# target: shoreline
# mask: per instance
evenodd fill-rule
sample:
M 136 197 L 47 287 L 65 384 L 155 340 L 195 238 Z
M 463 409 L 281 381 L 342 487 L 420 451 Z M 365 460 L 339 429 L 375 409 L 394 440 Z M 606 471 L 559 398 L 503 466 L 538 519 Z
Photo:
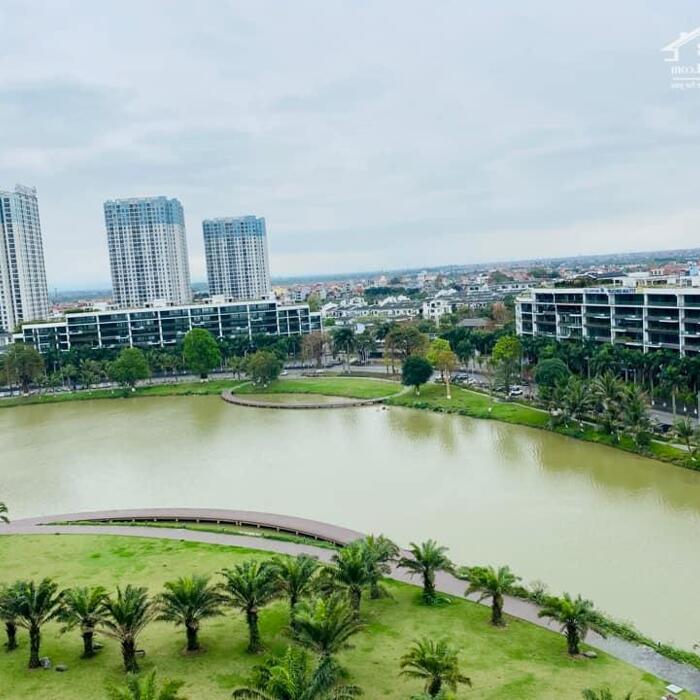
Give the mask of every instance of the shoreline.
M 700 465 L 690 463 L 685 452 L 669 443 L 654 440 L 648 450 L 643 451 L 637 448 L 629 437 L 624 435 L 615 443 L 610 436 L 587 424 L 582 432 L 572 428 L 548 426 L 549 416 L 546 411 L 529 405 L 495 399 L 487 394 L 453 385 L 451 399 L 445 399 L 443 384 L 427 384 L 422 387 L 420 396 L 402 386 L 398 380 L 385 377 L 374 377 L 334 374 L 327 374 L 319 377 L 298 377 L 282 378 L 262 391 L 235 391 L 236 397 L 253 396 L 257 393 L 304 393 L 349 399 L 356 401 L 369 400 L 373 403 L 463 416 L 477 419 L 492 420 L 543 430 L 584 442 L 602 445 L 692 471 L 700 471 Z M 133 393 L 120 389 L 101 389 L 31 395 L 27 397 L 11 397 L 0 399 L 0 409 L 94 400 L 194 396 L 220 396 L 225 392 L 231 392 L 250 382 L 227 378 L 138 386 Z M 402 389 L 392 395 L 373 396 L 339 387 L 338 380 L 360 384 L 369 382 L 398 384 Z M 253 407 L 267 408 L 298 408 L 297 406 L 277 404 Z M 332 388 L 326 391 L 323 383 L 335 384 Z M 306 408 L 327 408 L 328 403 Z M 247 398 L 239 402 L 250 401 L 249 406 L 256 401 Z M 285 390 L 285 383 L 290 383 L 291 389 Z M 352 407 L 355 403 L 348 403 L 341 407 Z M 308 386 L 299 388 L 301 382 Z

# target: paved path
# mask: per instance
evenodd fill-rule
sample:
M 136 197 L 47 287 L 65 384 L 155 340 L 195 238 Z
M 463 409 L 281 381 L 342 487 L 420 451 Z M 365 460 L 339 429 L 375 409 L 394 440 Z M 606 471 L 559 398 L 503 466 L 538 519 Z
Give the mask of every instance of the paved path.
M 195 542 L 242 547 L 292 555 L 304 553 L 312 555 L 325 562 L 329 562 L 334 554 L 332 550 L 316 546 L 252 536 L 217 533 L 177 528 L 108 524 L 112 521 L 154 522 L 169 521 L 195 522 L 258 527 L 312 538 L 340 545 L 345 545 L 363 536 L 360 532 L 321 522 L 289 516 L 237 510 L 177 508 L 117 510 L 82 512 L 17 520 L 6 525 L 0 524 L 0 535 L 77 534 L 131 536 Z M 587 643 L 639 668 L 696 693 L 700 693 L 700 671 L 691 666 L 675 662 L 646 647 L 637 646 L 618 638 L 604 639 L 591 631 L 586 639 Z M 507 596 L 504 608 L 508 615 L 548 629 L 556 629 L 552 624 L 538 617 L 538 607 L 532 603 Z M 440 572 L 436 578 L 436 587 L 441 593 L 462 597 L 467 583 L 451 575 Z M 420 584 L 405 571 L 394 566 L 389 578 L 414 585 Z M 95 525 L 55 525 L 73 521 L 94 521 Z

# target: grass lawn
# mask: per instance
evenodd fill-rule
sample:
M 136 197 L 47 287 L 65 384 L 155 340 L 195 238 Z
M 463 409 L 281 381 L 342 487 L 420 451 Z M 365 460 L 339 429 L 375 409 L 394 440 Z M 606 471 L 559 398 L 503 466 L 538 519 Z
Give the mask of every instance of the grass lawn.
M 403 387 L 395 382 L 368 378 L 346 377 L 320 377 L 316 378 L 286 378 L 277 380 L 265 388 L 258 388 L 250 384 L 243 385 L 235 393 L 240 394 L 251 394 L 255 393 L 272 394 L 278 393 L 315 394 L 330 396 L 337 396 L 360 399 L 370 399 L 381 398 L 401 391 Z
M 197 395 L 214 395 L 219 394 L 224 390 L 238 386 L 241 382 L 237 380 L 227 379 L 211 379 L 205 382 L 189 382 L 152 385 L 137 387 L 135 392 L 126 392 L 120 389 L 99 389 L 84 391 L 56 393 L 48 393 L 36 395 L 12 397 L 0 399 L 0 408 L 26 405 L 102 399 L 149 397 L 158 396 Z
M 388 584 L 394 598 L 362 603 L 366 629 L 352 639 L 352 647 L 342 653 L 340 660 L 350 672 L 350 681 L 362 686 L 368 699 L 405 700 L 420 689 L 420 682 L 398 677 L 398 661 L 416 636 L 449 637 L 459 648 L 464 672 L 472 678 L 474 688 L 461 691 L 458 697 L 479 700 L 575 700 L 583 688 L 607 685 L 621 698 L 628 691 L 645 700 L 656 700 L 662 693 L 664 683 L 602 653 L 597 660 L 572 660 L 567 657 L 562 636 L 512 619 L 505 631 L 489 627 L 487 609 L 457 598 L 441 608 L 428 609 L 419 604 L 414 587 L 392 582 Z M 129 583 L 147 586 L 155 594 L 166 580 L 189 573 L 212 573 L 248 558 L 267 558 L 265 553 L 205 544 L 87 535 L 55 536 L 0 536 L 0 581 L 51 576 L 62 586 L 102 584 L 109 589 Z M 201 638 L 207 652 L 193 657 L 182 656 L 184 632 L 167 623 L 153 623 L 140 638 L 139 645 L 147 654 L 141 665 L 144 671 L 156 668 L 160 677 L 186 680 L 185 695 L 191 700 L 214 700 L 229 697 L 232 689 L 245 682 L 253 665 L 260 661 L 245 654 L 246 629 L 242 614 L 233 612 L 222 618 L 203 623 Z M 67 663 L 69 672 L 27 671 L 27 635 L 22 631 L 19 651 L 0 654 L 0 699 L 101 700 L 105 683 L 122 679 L 118 643 L 101 637 L 106 647 L 94 660 L 80 660 L 81 643 L 78 630 L 61 635 L 57 624 L 49 624 L 43 630 L 41 651 L 55 663 Z M 261 610 L 261 632 L 269 650 L 280 651 L 289 643 L 287 606 L 281 601 Z

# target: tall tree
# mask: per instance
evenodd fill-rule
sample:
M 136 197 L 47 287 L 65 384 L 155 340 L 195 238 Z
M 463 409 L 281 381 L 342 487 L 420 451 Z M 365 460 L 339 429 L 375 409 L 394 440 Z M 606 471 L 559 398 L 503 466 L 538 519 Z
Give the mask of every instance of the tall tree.
M 318 331 L 304 335 L 301 347 L 302 357 L 305 361 L 314 360 L 317 368 L 322 366 L 327 340 L 326 335 L 322 332 Z
M 410 356 L 404 362 L 402 368 L 402 383 L 406 386 L 413 386 L 416 395 L 420 395 L 420 386 L 428 381 L 432 375 L 433 371 L 433 367 L 427 359 L 419 356 Z
M 273 571 L 280 589 L 288 596 L 290 611 L 290 625 L 292 632 L 296 635 L 296 610 L 299 603 L 303 598 L 311 594 L 314 589 L 317 574 L 320 566 L 318 560 L 310 556 L 302 554 L 295 557 L 278 557 L 272 560 Z
M 609 688 L 603 688 L 599 690 L 587 689 L 582 690 L 582 696 L 583 700 L 617 700 Z M 619 699 L 621 700 L 633 700 L 632 692 L 629 692 Z
M 439 545 L 436 541 L 430 539 L 421 544 L 410 543 L 410 557 L 402 557 L 399 562 L 399 566 L 408 570 L 413 575 L 421 575 L 423 583 L 423 601 L 427 604 L 433 604 L 436 600 L 435 577 L 438 571 L 452 572 L 455 567 L 447 556 L 447 548 Z
M 0 522 L 5 524 L 9 523 L 9 519 L 8 515 L 9 511 L 5 503 L 0 501 Z
M 117 359 L 108 365 L 108 374 L 111 380 L 116 382 L 123 387 L 133 390 L 137 382 L 145 379 L 150 376 L 150 369 L 144 353 L 139 348 L 125 348 L 120 353 Z
M 185 682 L 169 680 L 159 687 L 156 680 L 156 670 L 147 676 L 143 678 L 130 674 L 127 679 L 124 687 L 109 686 L 107 690 L 108 700 L 187 700 L 185 696 L 178 694 Z
M 143 587 L 135 587 L 129 584 L 124 588 L 117 587 L 116 596 L 108 596 L 105 601 L 106 615 L 103 625 L 105 633 L 120 642 L 124 667 L 127 673 L 137 673 L 139 669 L 136 656 L 136 644 L 139 635 L 154 618 L 156 614 L 156 609 L 153 602 L 149 599 L 147 589 Z
M 17 625 L 28 630 L 30 641 L 30 653 L 28 667 L 32 669 L 41 667 L 40 661 L 41 629 L 43 625 L 55 619 L 58 615 L 61 598 L 57 585 L 51 578 L 45 578 L 37 584 L 33 581 L 20 581 L 14 585 L 16 621 Z
M 12 343 L 3 356 L 3 367 L 7 385 L 19 384 L 23 392 L 28 393 L 30 384 L 37 381 L 44 371 L 44 362 L 41 355 L 33 346 L 20 342 Z
M 259 653 L 263 648 L 259 630 L 259 617 L 260 609 L 272 601 L 277 595 L 279 590 L 274 570 L 268 562 L 261 562 L 250 560 L 237 565 L 232 569 L 228 569 L 221 571 L 225 578 L 224 586 L 230 603 L 245 613 L 249 632 L 248 653 Z
M 496 568 L 490 566 L 483 568 L 473 568 L 469 574 L 469 587 L 464 595 L 469 595 L 477 592 L 482 593 L 478 602 L 491 598 L 491 623 L 495 626 L 504 626 L 503 612 L 504 600 L 504 595 L 510 593 L 520 578 L 513 573 L 508 566 Z
M 584 640 L 589 629 L 593 629 L 603 636 L 606 636 L 598 623 L 598 616 L 591 601 L 584 599 L 579 595 L 574 599 L 566 592 L 562 598 L 551 598 L 546 601 L 539 612 L 539 617 L 547 617 L 559 623 L 567 641 L 567 648 L 570 655 L 575 656 L 580 653 L 580 644 Z
M 202 620 L 208 619 L 222 615 L 222 606 L 224 599 L 217 587 L 209 584 L 209 578 L 205 576 L 195 575 L 187 577 L 182 577 L 164 584 L 165 590 L 156 600 L 159 612 L 157 619 L 181 625 L 186 629 L 186 652 L 195 652 L 200 650 L 198 635 Z
M 265 663 L 254 670 L 251 686 L 235 689 L 232 696 L 241 700 L 347 700 L 361 695 L 361 691 L 357 686 L 339 685 L 337 683 L 340 673 L 335 669 L 320 665 L 313 669 L 310 657 L 306 651 L 289 646 L 281 657 L 272 656 Z
M 208 330 L 201 328 L 192 328 L 185 336 L 183 343 L 183 357 L 185 364 L 189 370 L 196 374 L 199 374 L 201 379 L 206 379 L 211 371 L 221 364 L 221 352 L 215 338 Z
M 520 363 L 522 355 L 522 346 L 517 336 L 506 335 L 500 337 L 496 342 L 493 348 L 492 354 L 492 358 L 507 392 L 512 384 L 514 379 L 519 375 L 520 369 Z
M 459 685 L 463 684 L 471 686 L 471 680 L 460 671 L 458 652 L 444 640 L 436 641 L 427 637 L 414 641 L 412 648 L 401 659 L 401 675 L 425 681 L 425 691 L 430 698 L 435 698 L 439 696 L 445 687 L 453 692 L 457 691 Z
M 333 331 L 332 336 L 332 340 L 334 353 L 343 355 L 344 359 L 345 371 L 349 373 L 350 357 L 351 353 L 355 350 L 357 344 L 354 329 L 349 326 L 343 326 Z
M 57 618 L 64 623 L 63 632 L 79 627 L 83 643 L 83 658 L 90 658 L 95 655 L 94 640 L 97 627 L 104 622 L 107 614 L 105 604 L 107 594 L 103 587 L 98 586 L 93 588 L 84 587 L 69 588 L 63 592 L 60 610 Z

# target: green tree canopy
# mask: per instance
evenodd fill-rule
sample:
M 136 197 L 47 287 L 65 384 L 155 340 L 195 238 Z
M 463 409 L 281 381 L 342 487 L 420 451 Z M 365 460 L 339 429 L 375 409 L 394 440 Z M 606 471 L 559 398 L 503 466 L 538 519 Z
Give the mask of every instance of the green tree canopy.
M 183 346 L 183 357 L 186 365 L 189 370 L 199 375 L 203 379 L 207 378 L 208 374 L 221 363 L 221 352 L 214 336 L 208 330 L 201 328 L 194 328 L 185 335 Z
M 567 381 L 572 374 L 564 361 L 558 358 L 552 358 L 539 361 L 535 369 L 534 378 L 539 388 L 553 389 L 558 384 Z
M 404 362 L 402 369 L 402 383 L 406 386 L 413 386 L 416 394 L 420 394 L 420 386 L 428 381 L 432 375 L 433 368 L 430 362 L 421 356 L 409 356 Z
M 126 348 L 122 350 L 117 359 L 108 366 L 108 374 L 111 380 L 125 387 L 133 388 L 138 381 L 150 377 L 150 370 L 144 353 L 139 348 Z
M 3 372 L 6 384 L 20 384 L 23 392 L 27 392 L 30 384 L 36 382 L 44 370 L 44 362 L 38 351 L 33 347 L 24 343 L 16 342 L 10 346 L 3 356 Z
M 244 366 L 245 372 L 255 385 L 266 386 L 278 378 L 283 368 L 283 363 L 274 352 L 267 350 L 260 350 L 247 357 Z

